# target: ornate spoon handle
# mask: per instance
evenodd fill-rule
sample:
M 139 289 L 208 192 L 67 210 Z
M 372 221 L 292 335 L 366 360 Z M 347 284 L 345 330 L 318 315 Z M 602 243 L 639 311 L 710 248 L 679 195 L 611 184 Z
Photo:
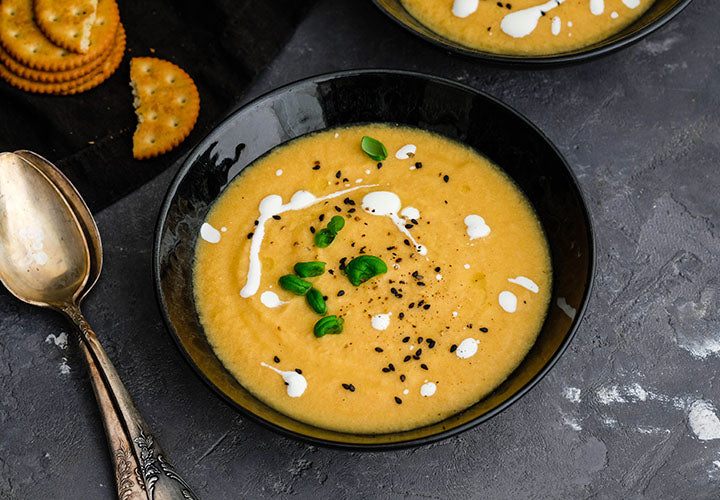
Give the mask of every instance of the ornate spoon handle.
M 147 497 L 151 500 L 169 500 L 188 499 L 197 500 L 197 496 L 192 491 L 188 484 L 176 473 L 174 467 L 166 458 L 160 446 L 155 442 L 149 427 L 140 414 L 106 353 L 76 304 L 63 305 L 62 310 L 77 327 L 88 349 L 109 396 L 117 410 L 117 424 L 123 427 L 131 441 L 138 469 L 138 474 L 144 482 Z M 105 419 L 114 420 L 113 416 L 101 405 Z
M 148 500 L 143 481 L 137 473 L 139 469 L 132 445 L 118 417 L 111 398 L 85 341 L 80 339 L 79 345 L 85 359 L 93 389 L 100 410 L 115 471 L 118 500 Z

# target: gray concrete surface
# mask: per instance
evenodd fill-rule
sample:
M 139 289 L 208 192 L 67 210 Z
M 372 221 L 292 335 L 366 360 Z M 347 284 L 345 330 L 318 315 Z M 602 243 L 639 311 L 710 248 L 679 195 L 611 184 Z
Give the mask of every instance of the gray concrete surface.
M 486 424 L 438 444 L 387 453 L 355 453 L 319 448 L 283 438 L 246 420 L 210 392 L 181 357 L 163 325 L 156 306 L 151 277 L 151 246 L 157 210 L 175 168 L 97 216 L 106 251 L 105 272 L 84 308 L 131 393 L 179 469 L 204 499 L 292 497 L 307 498 L 717 498 L 720 494 L 720 386 L 716 375 L 720 364 L 720 230 L 716 227 L 720 214 L 720 58 L 718 30 L 720 2 L 697 0 L 669 26 L 627 50 L 584 65 L 541 71 L 503 69 L 452 56 L 404 33 L 364 0 L 326 0 L 306 20 L 288 47 L 252 88 L 252 96 L 298 78 L 326 71 L 359 67 L 397 67 L 439 74 L 484 90 L 519 109 L 542 128 L 567 156 L 585 190 L 596 226 L 599 249 L 599 272 L 589 311 L 572 346 L 548 377 L 520 402 Z M 70 329 L 58 315 L 24 306 L 5 293 L 0 294 L 0 498 L 113 499 L 114 487 L 102 430 L 91 391 L 73 340 L 63 349 L 53 339 Z

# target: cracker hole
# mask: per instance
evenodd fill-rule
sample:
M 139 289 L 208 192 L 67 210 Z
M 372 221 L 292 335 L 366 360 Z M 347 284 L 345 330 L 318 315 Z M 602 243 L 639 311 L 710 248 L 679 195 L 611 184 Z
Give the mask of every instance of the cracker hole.
M 175 119 L 171 121 L 171 125 L 174 127 L 178 127 L 179 125 L 179 121 L 176 119 Z
M 156 143 L 155 142 L 155 138 L 154 137 L 150 137 L 152 138 L 149 138 L 149 142 L 152 144 Z
M 158 116 L 157 113 L 152 113 L 149 115 L 149 119 L 152 120 L 157 120 Z
M 187 102 L 187 98 L 183 96 L 179 98 L 179 103 L 184 104 Z

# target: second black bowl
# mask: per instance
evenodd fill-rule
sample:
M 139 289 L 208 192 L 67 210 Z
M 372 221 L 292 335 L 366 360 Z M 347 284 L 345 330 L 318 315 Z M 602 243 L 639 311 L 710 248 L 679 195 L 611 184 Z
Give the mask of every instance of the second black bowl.
M 471 88 L 431 76 L 405 72 L 368 70 L 338 73 L 307 79 L 272 92 L 237 111 L 200 143 L 186 161 L 170 187 L 160 215 L 154 248 L 154 272 L 158 299 L 168 327 L 191 365 L 220 395 L 245 414 L 278 431 L 318 443 L 357 448 L 386 448 L 424 443 L 446 437 L 484 421 L 502 411 L 533 387 L 557 361 L 575 332 L 586 303 L 593 276 L 594 246 L 589 217 L 578 185 L 563 157 L 544 135 L 521 115 L 493 98 Z M 516 182 L 534 206 L 550 243 L 555 284 L 548 316 L 535 344 L 519 367 L 493 393 L 466 410 L 440 422 L 410 431 L 376 435 L 349 434 L 315 427 L 283 415 L 254 397 L 222 365 L 208 342 L 196 312 L 192 288 L 194 248 L 208 210 L 227 184 L 244 168 L 276 146 L 303 135 L 324 129 L 368 122 L 385 122 L 411 126 L 437 133 L 471 146 L 505 170 Z
M 544 65 L 563 64 L 582 61 L 613 52 L 634 43 L 663 26 L 684 9 L 692 0 L 655 0 L 653 4 L 642 16 L 629 26 L 608 38 L 594 44 L 558 54 L 538 56 L 516 55 L 510 55 L 483 51 L 466 46 L 437 34 L 412 16 L 403 6 L 400 0 L 373 0 L 377 7 L 404 28 L 430 42 L 457 53 L 493 62 L 517 65 Z

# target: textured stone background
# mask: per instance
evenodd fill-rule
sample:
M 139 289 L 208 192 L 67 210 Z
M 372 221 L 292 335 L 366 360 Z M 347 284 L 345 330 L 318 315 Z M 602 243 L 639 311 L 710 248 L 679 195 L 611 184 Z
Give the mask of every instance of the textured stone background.
M 203 498 L 323 497 L 538 498 L 717 498 L 720 494 L 719 387 L 716 376 L 720 361 L 720 239 L 719 235 L 720 155 L 720 2 L 697 0 L 670 25 L 627 50 L 583 65 L 540 71 L 503 69 L 452 56 L 403 32 L 365 0 L 326 0 L 308 18 L 285 51 L 252 88 L 251 96 L 304 76 L 332 70 L 362 67 L 396 67 L 439 74 L 489 92 L 523 112 L 546 132 L 569 159 L 585 191 L 596 226 L 599 256 L 597 281 L 588 312 L 572 346 L 548 377 L 516 405 L 486 424 L 441 443 L 397 452 L 354 453 L 318 448 L 283 438 L 246 420 L 219 399 L 199 380 L 183 359 L 162 324 L 151 284 L 151 250 L 156 214 L 174 169 L 97 216 L 106 251 L 106 265 L 98 286 L 85 305 L 86 312 L 133 396 L 170 456 Z M 102 429 L 93 396 L 72 338 L 65 350 L 53 340 L 70 329 L 58 315 L 20 304 L 4 292 L 0 293 L 0 498 L 114 498 L 114 486 Z

